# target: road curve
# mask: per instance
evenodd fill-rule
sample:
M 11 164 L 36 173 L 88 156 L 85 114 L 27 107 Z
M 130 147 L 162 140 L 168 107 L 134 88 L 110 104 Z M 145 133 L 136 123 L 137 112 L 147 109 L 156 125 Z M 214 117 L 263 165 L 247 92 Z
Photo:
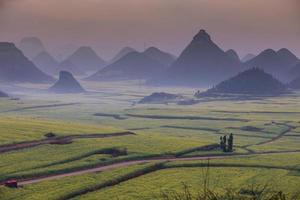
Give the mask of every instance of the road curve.
M 284 151 L 278 152 L 274 151 L 264 152 L 251 153 L 243 154 L 234 154 L 222 155 L 206 156 L 184 157 L 179 158 L 173 157 L 165 157 L 149 159 L 145 159 L 132 161 L 126 161 L 109 165 L 105 166 L 100 166 L 88 169 L 84 169 L 72 172 L 69 172 L 61 174 L 57 174 L 49 175 L 42 177 L 37 177 L 29 179 L 23 180 L 18 180 L 18 184 L 21 186 L 27 185 L 40 182 L 45 181 L 53 180 L 61 178 L 74 176 L 86 174 L 106 171 L 120 168 L 138 164 L 154 162 L 161 162 L 182 161 L 195 161 L 199 160 L 218 159 L 222 159 L 236 157 L 242 157 L 254 155 L 280 154 L 287 153 L 300 153 L 300 150 L 292 150 L 290 151 Z
M 158 162 L 179 161 L 187 161 L 200 160 L 217 159 L 229 157 L 233 157 L 231 156 L 208 156 L 206 157 L 194 157 L 178 158 L 172 157 L 166 158 L 162 158 L 148 159 L 132 161 L 127 161 L 109 165 L 105 166 L 101 166 L 89 169 L 77 170 L 79 171 L 64 173 L 65 174 L 54 175 L 50 175 L 45 177 L 35 178 L 27 180 L 22 180 L 18 181 L 18 185 L 22 186 L 48 180 L 52 180 L 61 178 L 66 177 L 81 175 L 89 173 L 93 173 L 106 171 L 120 168 L 138 164 L 154 162 Z
M 11 144 L 0 145 L 0 154 L 3 153 L 17 150 L 30 148 L 42 145 L 51 144 L 66 144 L 71 143 L 74 139 L 78 139 L 97 138 L 118 137 L 121 136 L 135 135 L 135 133 L 127 131 L 125 132 L 109 133 L 89 134 L 70 135 L 66 136 L 62 136 L 37 140 L 23 142 L 19 143 Z

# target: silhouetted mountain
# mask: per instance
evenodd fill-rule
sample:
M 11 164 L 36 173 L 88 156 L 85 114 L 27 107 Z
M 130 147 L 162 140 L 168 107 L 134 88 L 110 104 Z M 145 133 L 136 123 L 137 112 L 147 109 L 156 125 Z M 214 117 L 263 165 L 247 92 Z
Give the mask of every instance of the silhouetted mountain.
M 75 75 L 77 76 L 84 75 L 85 75 L 85 72 L 79 67 L 75 64 L 73 63 L 69 60 L 63 60 L 65 61 L 61 62 L 56 70 L 57 75 L 60 71 L 66 71 L 70 72 Z
M 87 47 L 83 46 L 78 49 L 71 55 L 66 59 L 74 64 L 78 67 L 85 73 L 91 71 L 95 72 L 96 71 L 104 67 L 105 65 L 105 61 L 97 55 L 95 51 L 90 47 Z
M 248 54 L 244 56 L 241 60 L 242 62 L 246 62 L 256 57 L 256 55 L 252 54 Z
M 43 72 L 54 75 L 55 73 L 56 75 L 56 71 L 59 65 L 58 61 L 53 58 L 49 53 L 44 51 L 36 56 L 33 60 L 33 61 L 37 67 L 43 71 Z
M 1 91 L 0 92 L 0 98 L 7 97 L 9 96 L 5 93 Z
M 182 97 L 181 95 L 173 94 L 171 94 L 162 92 L 160 93 L 153 93 L 150 95 L 145 97 L 139 101 L 140 104 L 155 103 L 168 103 L 168 102 L 181 99 Z
M 268 50 L 265 50 L 258 55 L 252 59 L 245 63 L 246 65 L 252 68 L 253 67 L 258 67 L 266 69 L 271 68 L 275 65 L 277 66 L 279 62 L 280 64 L 281 62 L 281 60 L 278 55 L 277 52 L 271 49 L 266 49 Z
M 136 50 L 130 47 L 125 47 L 119 51 L 113 59 L 111 59 L 110 64 L 111 64 L 117 61 L 123 57 L 124 56 L 128 54 L 129 53 L 133 52 L 137 52 Z
M 65 60 L 79 48 L 79 47 L 81 47 L 76 44 L 68 43 L 70 44 L 58 45 L 57 48 L 59 48 L 59 51 L 57 51 L 56 58 L 58 61 L 62 61 Z
M 151 47 L 149 48 L 142 53 L 149 57 L 153 59 L 167 67 L 173 63 L 176 59 L 176 57 L 168 53 L 162 51 L 157 48 L 153 47 Z
M 287 89 L 285 85 L 276 79 L 271 75 L 258 68 L 252 68 L 240 73 L 237 75 L 227 80 L 222 82 L 216 86 L 210 89 L 203 93 L 196 94 L 197 97 L 206 96 L 212 96 L 226 94 L 232 94 L 255 95 L 278 95 L 287 91 Z
M 282 80 L 286 80 L 287 79 L 287 75 L 291 67 L 297 62 L 298 62 L 298 58 L 288 50 L 286 49 L 282 49 L 277 52 L 271 49 L 267 49 L 254 58 L 248 61 L 244 64 L 247 68 L 257 67 L 263 69 L 267 72 Z
M 52 92 L 59 93 L 81 93 L 85 92 L 85 91 L 80 84 L 73 76 L 70 72 L 65 71 L 61 71 L 59 74 L 59 80 L 50 88 L 48 89 Z
M 296 55 L 295 56 L 292 52 L 285 48 L 283 48 L 278 51 L 277 52 L 278 56 L 283 60 L 283 62 L 287 63 L 289 65 L 293 65 L 299 61 L 299 60 Z
M 21 40 L 19 45 L 18 47 L 24 54 L 24 55 L 30 59 L 32 59 L 42 52 L 45 51 L 45 48 L 42 42 L 39 38 L 35 37 L 26 37 Z
M 136 52 L 131 52 L 112 64 L 99 71 L 93 75 L 87 78 L 87 80 L 103 80 L 126 79 L 143 79 L 151 77 L 161 72 L 165 67 L 160 63 L 155 60 L 152 59 L 142 53 Z
M 51 76 L 47 75 L 44 73 L 34 65 L 31 61 L 26 58 L 20 50 L 16 48 L 16 46 L 12 43 L 7 43 L 4 42 L 0 43 L 0 79 L 1 81 L 12 82 L 25 82 L 38 83 L 54 81 L 54 80 Z
M 225 52 L 225 53 L 232 58 L 235 59 L 235 60 L 240 62 L 240 60 L 239 56 L 235 50 L 231 49 Z
M 200 32 L 195 36 L 190 44 L 186 48 L 179 57 L 161 76 L 147 82 L 150 84 L 161 85 L 178 85 L 191 86 L 208 85 L 213 84 L 231 76 L 236 73 L 240 70 L 240 63 L 235 59 L 229 56 L 211 40 L 211 38 L 205 30 L 200 30 Z

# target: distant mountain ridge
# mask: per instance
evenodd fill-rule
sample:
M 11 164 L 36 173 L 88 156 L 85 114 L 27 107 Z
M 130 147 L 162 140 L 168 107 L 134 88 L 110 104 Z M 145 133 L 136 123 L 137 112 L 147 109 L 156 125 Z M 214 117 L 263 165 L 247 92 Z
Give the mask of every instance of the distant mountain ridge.
M 286 48 L 281 48 L 281 49 L 277 51 L 277 53 L 281 58 L 282 60 L 288 64 L 294 64 L 299 61 L 299 58 L 289 50 Z
M 241 61 L 238 54 L 235 50 L 231 49 L 230 49 L 224 53 L 226 53 L 226 54 L 239 62 Z
M 76 76 L 85 75 L 85 71 L 83 70 L 78 66 L 71 61 L 69 60 L 66 60 L 62 61 L 56 69 L 56 74 L 59 74 L 61 70 L 62 71 L 67 71 L 75 75 Z
M 149 57 L 166 66 L 167 67 L 173 63 L 176 59 L 176 57 L 169 53 L 161 51 L 161 50 L 155 47 L 150 47 L 142 53 Z
M 158 86 L 168 85 L 173 86 L 200 86 L 204 87 L 214 85 L 219 82 L 229 78 L 238 73 L 247 69 L 256 68 L 261 68 L 266 72 L 271 74 L 282 82 L 287 83 L 300 76 L 300 61 L 298 57 L 286 48 L 278 49 L 280 50 L 266 49 L 256 56 L 252 54 L 248 54 L 241 59 L 236 51 L 232 49 L 225 51 L 219 47 L 205 30 L 200 30 L 182 52 L 178 58 L 171 54 L 163 51 L 155 47 L 150 47 L 141 53 L 130 47 L 126 47 L 120 50 L 116 56 L 112 59 L 113 63 L 107 64 L 90 46 L 81 46 L 63 61 L 59 62 L 47 52 L 41 40 L 36 37 L 31 37 L 23 38 L 19 45 L 22 49 L 23 54 L 28 55 L 28 59 L 24 56 L 23 62 L 27 59 L 27 70 L 13 67 L 15 65 L 21 66 L 20 61 L 18 64 L 14 63 L 19 61 L 11 61 L 10 66 L 5 69 L 11 68 L 11 74 L 18 73 L 23 70 L 27 72 L 21 73 L 27 76 L 33 72 L 37 74 L 42 73 L 41 77 L 36 75 L 34 79 L 46 82 L 54 78 L 46 74 L 56 75 L 61 71 L 68 71 L 77 76 L 90 76 L 85 80 L 121 80 L 142 79 L 146 80 L 146 84 Z M 0 74 L 5 80 L 14 79 L 9 77 L 5 78 L 3 74 Z M 28 67 L 31 60 L 33 62 L 30 70 Z
M 138 51 L 133 48 L 129 47 L 125 47 L 122 49 L 111 59 L 109 64 L 111 64 L 117 61 L 129 53 L 133 52 L 137 52 Z
M 115 62 L 107 66 L 101 70 L 91 76 L 86 79 L 88 80 L 111 80 L 134 79 L 145 79 L 156 76 L 164 71 L 168 67 L 170 63 L 174 61 L 172 55 L 162 51 L 154 47 L 151 47 L 144 51 L 145 52 L 140 52 L 134 51 L 127 54 Z
M 112 64 L 99 71 L 93 75 L 87 78 L 87 80 L 109 80 L 136 79 L 143 79 L 151 77 L 160 72 L 163 71 L 163 70 L 165 66 L 155 60 L 152 59 L 142 53 L 138 52 L 131 52 Z
M 278 95 L 287 92 L 287 87 L 282 83 L 271 75 L 267 73 L 263 70 L 259 68 L 251 68 L 231 78 L 220 83 L 214 87 L 202 93 L 199 93 L 195 96 L 201 97 L 202 96 L 213 96 L 227 94 L 231 94 L 254 95 Z
M 68 61 L 69 61 L 78 67 L 83 73 L 84 74 L 88 73 L 90 71 L 94 72 L 102 68 L 106 65 L 106 62 L 100 57 L 97 54 L 91 47 L 87 46 L 83 46 L 79 48 L 65 60 Z
M 189 86 L 210 85 L 216 83 L 229 77 L 241 70 L 240 66 L 240 62 L 231 56 L 229 56 L 219 47 L 212 41 L 210 35 L 204 30 L 200 30 L 194 37 L 190 43 L 184 50 L 176 61 L 160 76 L 148 81 L 148 84 L 155 85 L 166 85 Z
M 56 74 L 56 70 L 58 67 L 59 66 L 59 62 L 52 56 L 49 53 L 45 51 L 43 51 L 34 58 L 33 59 L 34 64 L 41 70 L 46 73 L 51 75 L 55 75 Z
M 246 62 L 256 57 L 256 55 L 250 53 L 246 55 L 241 59 L 242 62 Z
M 22 39 L 21 38 L 20 44 L 19 42 L 18 48 L 22 51 L 24 55 L 30 59 L 32 59 L 42 52 L 46 51 L 45 50 L 45 47 L 41 40 L 39 38 L 35 37 L 26 37 Z
M 65 71 L 61 71 L 59 74 L 59 79 L 50 89 L 49 87 L 49 91 L 57 93 L 81 93 L 85 92 L 85 91 L 80 84 L 73 76 L 70 72 Z
M 296 64 L 299 60 L 294 54 L 287 49 L 283 48 L 278 51 L 272 50 L 274 49 L 269 49 L 265 50 L 259 54 L 259 55 L 248 61 L 244 63 L 244 67 L 247 68 L 257 67 L 260 68 L 278 78 L 283 81 L 285 81 L 289 79 L 288 74 L 292 66 Z
M 26 58 L 20 50 L 16 48 L 16 47 L 13 43 L 1 42 L 0 45 L 0 80 L 6 82 L 21 82 L 38 83 L 42 83 L 51 82 L 55 80 L 50 76 L 46 74 L 36 67 L 33 62 L 32 62 L 27 58 Z

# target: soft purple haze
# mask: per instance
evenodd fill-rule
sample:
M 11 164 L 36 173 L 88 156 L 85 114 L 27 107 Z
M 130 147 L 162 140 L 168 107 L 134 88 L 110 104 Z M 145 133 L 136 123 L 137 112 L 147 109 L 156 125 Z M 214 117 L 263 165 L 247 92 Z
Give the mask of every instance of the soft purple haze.
M 226 50 L 230 48 L 236 49 L 242 55 L 249 53 L 257 53 L 263 49 L 287 47 L 300 57 L 300 0 L 168 0 L 0 0 L 0 41 L 18 41 L 25 36 L 37 36 L 42 39 L 48 49 L 53 53 L 58 54 L 68 47 L 70 50 L 81 45 L 90 45 L 97 50 L 100 55 L 107 59 L 113 56 L 121 47 L 130 46 L 142 50 L 145 46 L 156 46 L 162 49 L 178 55 L 200 28 L 206 29 L 220 46 Z

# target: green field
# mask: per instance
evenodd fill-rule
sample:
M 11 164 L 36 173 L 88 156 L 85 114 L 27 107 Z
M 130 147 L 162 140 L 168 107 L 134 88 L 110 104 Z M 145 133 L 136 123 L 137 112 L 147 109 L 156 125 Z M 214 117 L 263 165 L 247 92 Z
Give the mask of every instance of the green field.
M 52 95 L 41 93 L 15 93 L 20 100 L 0 99 L 0 146 L 46 139 L 46 134 L 52 131 L 57 137 L 73 135 L 104 134 L 131 131 L 134 135 L 99 138 L 77 138 L 66 144 L 47 144 L 1 153 L 0 176 L 1 181 L 12 178 L 22 179 L 63 173 L 121 162 L 162 156 L 175 157 L 186 157 L 222 155 L 227 157 L 210 160 L 210 187 L 221 192 L 228 188 L 239 190 L 253 185 L 262 186 L 268 184 L 272 190 L 281 190 L 290 195 L 300 192 L 300 94 L 296 93 L 284 96 L 253 100 L 234 101 L 218 100 L 211 100 L 188 106 L 157 104 L 141 105 L 132 103 L 158 90 L 158 88 L 143 87 L 135 82 L 106 82 L 102 83 L 83 83 L 92 93 L 73 95 Z M 206 167 L 208 161 L 174 161 L 161 164 L 159 169 L 147 171 L 154 163 L 143 164 L 128 166 L 103 172 L 68 177 L 26 185 L 17 189 L 10 189 L 0 185 L 0 200 L 13 199 L 69 199 L 70 195 L 74 199 L 122 199 L 127 200 L 152 199 L 163 190 L 181 190 L 183 182 L 188 184 L 194 193 L 202 189 L 203 171 Z M 196 148 L 218 143 L 221 135 L 233 133 L 235 137 L 234 153 L 224 153 L 220 150 L 200 151 Z M 180 93 L 189 99 L 195 90 L 186 88 L 160 88 L 159 91 Z M 106 187 L 99 186 L 134 174 L 144 169 L 148 172 L 143 175 L 134 177 Z M 104 152 L 108 149 L 126 149 L 126 155 L 115 156 Z M 28 84 L 28 88 L 37 87 Z

